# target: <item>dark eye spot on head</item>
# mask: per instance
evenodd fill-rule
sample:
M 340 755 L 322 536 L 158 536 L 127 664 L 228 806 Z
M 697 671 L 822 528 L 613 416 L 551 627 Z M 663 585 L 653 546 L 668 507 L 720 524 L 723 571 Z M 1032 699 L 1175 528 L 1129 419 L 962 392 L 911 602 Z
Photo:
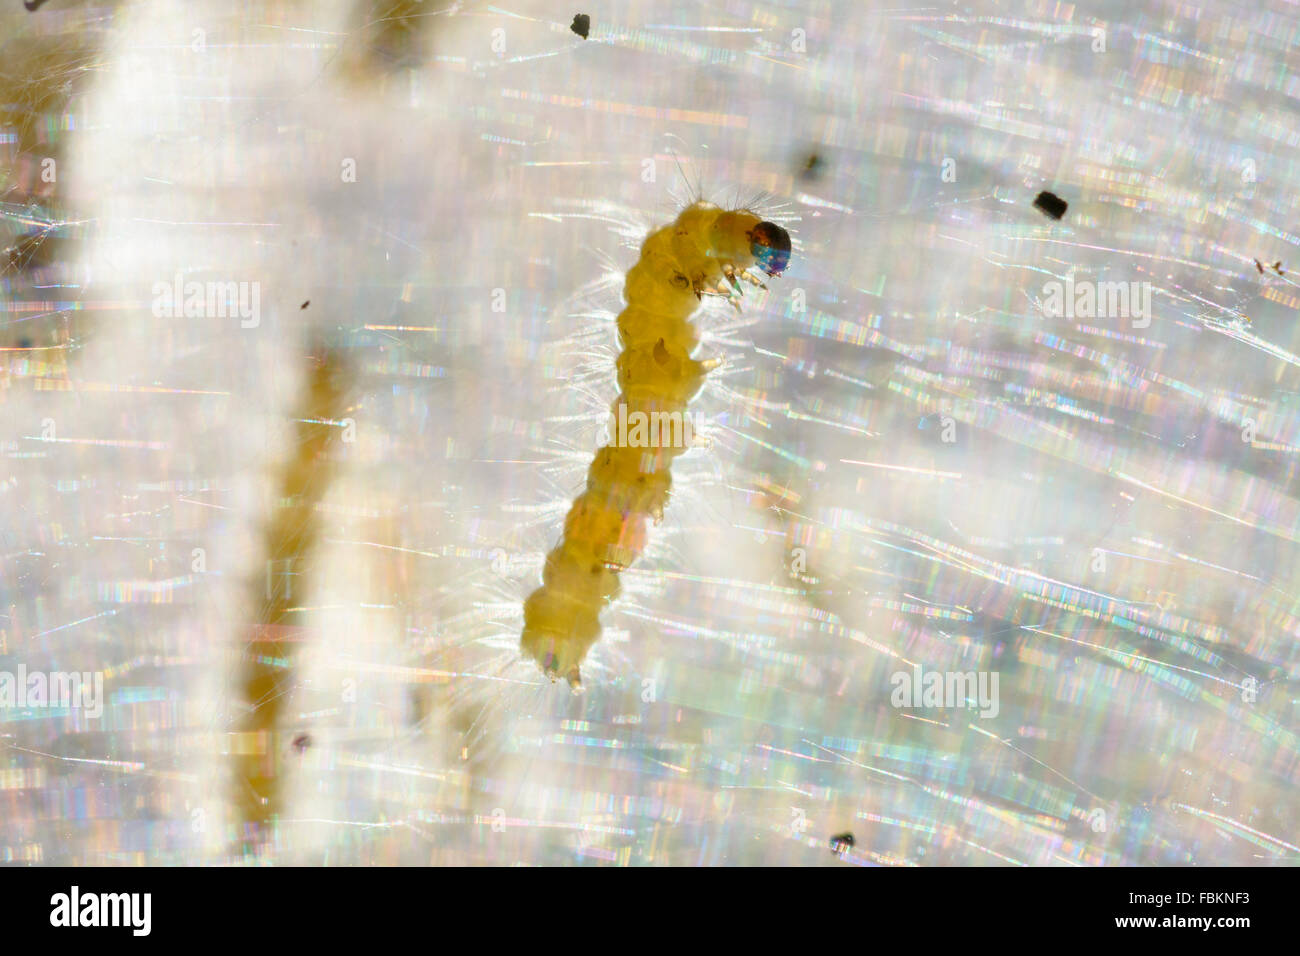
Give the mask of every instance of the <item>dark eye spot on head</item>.
M 757 261 L 758 267 L 771 276 L 779 275 L 784 272 L 788 265 L 791 248 L 791 241 L 788 233 L 783 227 L 771 222 L 764 221 L 755 226 L 749 234 L 751 245 L 751 253 Z

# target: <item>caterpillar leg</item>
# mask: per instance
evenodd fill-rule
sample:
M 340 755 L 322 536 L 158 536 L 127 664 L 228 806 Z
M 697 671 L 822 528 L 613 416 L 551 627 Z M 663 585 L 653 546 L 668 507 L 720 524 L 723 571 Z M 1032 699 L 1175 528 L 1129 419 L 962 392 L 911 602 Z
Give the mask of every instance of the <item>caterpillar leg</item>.
M 725 285 L 721 279 L 716 279 L 711 283 L 698 276 L 693 282 L 693 288 L 697 297 L 702 299 L 702 295 L 716 295 L 725 296 L 729 302 L 737 311 L 741 311 L 739 297 L 734 290 Z
M 747 269 L 740 271 L 739 276 L 746 281 L 764 290 L 767 290 L 767 286 Z
M 702 298 L 703 295 L 722 295 L 730 297 L 731 291 L 727 288 L 718 280 L 710 281 L 705 276 L 697 276 L 692 282 L 692 287 L 698 299 Z
M 722 270 L 724 275 L 728 282 L 738 295 L 744 295 L 740 285 L 735 268 L 731 263 L 723 263 Z

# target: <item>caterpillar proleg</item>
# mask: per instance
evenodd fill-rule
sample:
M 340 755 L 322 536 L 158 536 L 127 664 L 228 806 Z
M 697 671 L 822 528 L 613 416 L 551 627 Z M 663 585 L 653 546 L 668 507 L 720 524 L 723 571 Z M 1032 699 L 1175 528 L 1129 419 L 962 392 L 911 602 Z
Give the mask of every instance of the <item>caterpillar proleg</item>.
M 698 392 L 712 363 L 691 357 L 699 339 L 689 321 L 704 293 L 725 295 L 736 305 L 742 280 L 763 286 L 749 270 L 753 266 L 773 277 L 783 273 L 792 247 L 787 231 L 746 209 L 726 210 L 699 200 L 683 211 L 674 222 L 651 233 L 643 243 L 638 262 L 627 274 L 624 289 L 625 306 L 616 319 L 621 349 L 616 365 L 620 393 L 611 411 L 619 422 L 651 423 L 649 429 L 618 429 L 612 441 L 599 449 L 587 475 L 586 486 L 567 513 L 561 541 L 546 557 L 542 585 L 525 600 L 521 648 L 552 680 L 563 676 L 575 689 L 581 685 L 579 666 L 601 633 L 599 613 L 619 595 L 619 575 L 644 549 L 647 517 L 659 523 L 671 489 L 670 463 L 687 448 L 683 428 L 657 427 L 662 423 L 679 424 L 691 398 Z

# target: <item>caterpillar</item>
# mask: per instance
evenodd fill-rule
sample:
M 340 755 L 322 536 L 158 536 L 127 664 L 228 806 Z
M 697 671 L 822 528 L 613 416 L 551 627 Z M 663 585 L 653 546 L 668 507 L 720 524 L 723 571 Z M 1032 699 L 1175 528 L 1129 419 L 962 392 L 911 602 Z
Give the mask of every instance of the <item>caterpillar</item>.
M 785 272 L 792 244 L 786 230 L 746 209 L 724 210 L 710 202 L 696 201 L 672 223 L 653 232 L 643 241 L 638 262 L 625 276 L 624 307 L 616 319 L 621 350 L 616 363 L 620 392 L 610 411 L 619 424 L 612 442 L 599 448 L 588 471 L 585 490 L 574 501 L 565 519 L 561 540 L 545 559 L 542 584 L 525 600 L 521 649 L 552 681 L 563 676 L 575 690 L 581 687 L 580 664 L 601 633 L 599 613 L 619 595 L 618 575 L 640 555 L 647 538 L 647 518 L 659 525 L 671 488 L 670 462 L 688 448 L 687 432 L 679 426 L 687 406 L 717 362 L 692 358 L 699 339 L 689 320 L 706 294 L 726 296 L 738 310 L 742 280 L 767 288 L 749 269 L 753 266 L 772 277 Z

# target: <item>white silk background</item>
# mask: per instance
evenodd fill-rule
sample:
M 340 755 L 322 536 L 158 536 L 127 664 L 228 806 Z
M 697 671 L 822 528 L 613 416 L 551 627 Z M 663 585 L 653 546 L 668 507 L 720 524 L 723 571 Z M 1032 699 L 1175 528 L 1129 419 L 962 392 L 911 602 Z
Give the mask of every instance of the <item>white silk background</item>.
M 1295 296 L 1289 274 L 1260 274 L 1251 260 L 1291 261 L 1297 18 L 1292 4 L 1060 4 L 686 3 L 423 5 L 394 42 L 383 3 L 220 3 L 213 0 L 4 14 L 9 44 L 60 36 L 90 45 L 62 126 L 58 204 L 69 225 L 60 299 L 79 312 L 64 374 L 11 358 L 5 393 L 7 661 L 44 669 L 104 670 L 111 703 L 101 722 L 47 714 L 4 722 L 7 765 L 35 786 L 10 789 L 0 836 L 9 853 L 69 864 L 229 861 L 236 827 L 228 733 L 241 705 L 231 689 L 264 560 L 260 535 L 293 440 L 308 351 L 324 344 L 346 358 L 355 441 L 335 443 L 322 540 L 301 582 L 303 636 L 284 679 L 289 721 L 279 742 L 290 802 L 266 858 L 305 863 L 1258 864 L 1295 859 L 1297 561 Z M 613 386 L 619 283 L 645 230 L 672 219 L 695 190 L 721 205 L 757 200 L 795 236 L 791 269 L 735 314 L 709 302 L 703 352 L 726 359 L 697 401 L 711 443 L 676 462 L 674 497 L 572 695 L 517 658 L 520 607 L 583 479 Z M 258 284 L 260 320 L 155 318 L 153 286 L 177 275 Z M 891 675 L 912 669 L 999 674 L 998 712 L 891 706 Z M 1152 317 L 1044 315 L 1045 282 L 1148 282 Z M 1059 224 L 1030 207 L 1044 188 L 1071 203 Z M 6 334 L 69 344 L 37 318 Z M 11 302 L 50 296 L 8 275 Z M 594 22 L 585 42 L 567 28 L 578 11 Z M 837 858 L 827 840 L 848 830 L 856 846 Z

